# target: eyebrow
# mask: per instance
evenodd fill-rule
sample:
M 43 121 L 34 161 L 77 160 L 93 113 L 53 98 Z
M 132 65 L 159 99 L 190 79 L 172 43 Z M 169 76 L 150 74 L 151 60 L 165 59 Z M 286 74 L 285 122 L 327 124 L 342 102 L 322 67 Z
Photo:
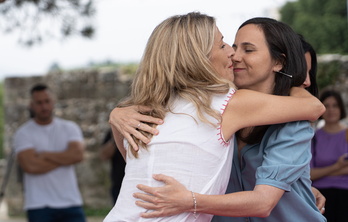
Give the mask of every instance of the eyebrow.
M 222 42 L 223 42 L 224 36 L 222 36 L 220 40 Z
M 255 46 L 255 45 L 249 42 L 244 42 L 240 45 L 245 46 Z M 237 47 L 236 44 L 233 44 L 232 47 Z
M 250 42 L 244 42 L 240 45 L 245 46 L 256 46 L 252 43 Z M 236 44 L 233 44 L 233 46 L 236 46 Z

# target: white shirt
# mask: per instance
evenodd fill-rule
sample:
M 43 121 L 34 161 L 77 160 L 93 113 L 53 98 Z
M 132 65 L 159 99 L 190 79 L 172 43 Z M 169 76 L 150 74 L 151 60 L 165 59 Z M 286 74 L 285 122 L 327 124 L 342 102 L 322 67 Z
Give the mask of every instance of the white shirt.
M 24 194 L 25 196 L 24 209 L 36 209 L 45 207 L 60 208 L 82 205 L 82 199 L 78 187 L 77 179 L 75 173 L 75 169 L 73 165 L 63 166 L 43 174 L 29 174 L 24 172 Z M 74 122 L 58 118 L 54 118 L 51 124 L 45 125 L 39 125 L 34 120 L 30 120 L 21 126 L 15 134 L 13 143 L 16 153 L 16 154 L 27 149 L 35 148 L 37 152 L 47 151 L 52 152 L 58 152 L 67 149 L 69 142 L 76 141 L 83 141 L 83 138 L 81 130 Z
M 140 217 L 140 212 L 146 212 L 146 210 L 135 205 L 136 199 L 131 195 L 140 190 L 136 189 L 136 184 L 144 184 L 150 186 L 164 186 L 162 182 L 155 181 L 152 177 L 153 174 L 164 174 L 173 177 L 186 186 L 187 189 L 202 194 L 224 194 L 228 183 L 231 167 L 233 151 L 233 143 L 227 143 L 223 140 L 218 121 L 214 118 L 209 116 L 209 120 L 217 125 L 213 126 L 208 123 L 204 123 L 198 119 L 194 105 L 186 100 L 181 99 L 177 99 L 174 104 L 173 113 L 168 112 L 164 119 L 164 125 L 158 125 L 159 135 L 155 136 L 148 145 L 148 149 L 141 148 L 138 152 L 139 156 L 137 159 L 128 154 L 125 175 L 119 196 L 114 207 L 105 218 L 104 222 L 116 222 L 125 221 L 129 222 L 144 221 L 169 221 L 173 222 L 186 221 L 198 221 L 203 222 L 211 220 L 212 215 L 197 213 L 197 219 L 190 213 L 184 213 L 170 217 L 166 217 L 146 219 Z M 214 96 L 212 100 L 212 107 L 217 110 L 222 114 L 229 100 L 235 91 L 232 88 L 228 94 Z

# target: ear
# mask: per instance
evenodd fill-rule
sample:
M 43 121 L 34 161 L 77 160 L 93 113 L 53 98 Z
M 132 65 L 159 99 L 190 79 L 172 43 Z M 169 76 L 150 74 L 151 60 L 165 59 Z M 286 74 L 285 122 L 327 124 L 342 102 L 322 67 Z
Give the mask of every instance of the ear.
M 285 54 L 282 54 L 282 58 L 276 61 L 274 66 L 273 67 L 273 71 L 276 72 L 277 72 L 283 69 L 284 65 L 286 62 L 286 58 Z
M 275 64 L 273 67 L 273 71 L 276 72 L 277 72 L 283 69 L 283 65 L 279 63 Z

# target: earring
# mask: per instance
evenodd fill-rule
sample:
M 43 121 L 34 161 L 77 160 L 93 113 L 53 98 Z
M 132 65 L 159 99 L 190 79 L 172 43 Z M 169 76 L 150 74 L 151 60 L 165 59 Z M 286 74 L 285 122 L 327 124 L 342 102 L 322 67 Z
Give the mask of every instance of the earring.
M 292 75 L 285 73 L 281 71 L 275 71 L 275 72 L 286 76 L 290 78 L 292 78 Z

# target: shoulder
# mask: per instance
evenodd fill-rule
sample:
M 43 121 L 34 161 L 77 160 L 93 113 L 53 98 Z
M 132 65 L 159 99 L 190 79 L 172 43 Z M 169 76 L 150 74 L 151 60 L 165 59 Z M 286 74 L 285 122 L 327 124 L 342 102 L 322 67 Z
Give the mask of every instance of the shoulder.
M 65 134 L 67 134 L 71 137 L 77 136 L 77 134 L 80 138 L 82 134 L 82 130 L 78 124 L 73 121 L 60 118 L 55 118 L 54 121 L 54 127 L 55 127 L 61 131 L 61 132 L 65 132 Z
M 216 99 L 222 99 L 226 100 L 227 99 L 231 99 L 234 94 L 235 94 L 237 90 L 234 88 L 229 88 L 229 89 L 226 93 L 222 93 L 216 94 L 211 98 Z
M 317 130 L 316 128 L 315 134 L 322 134 L 326 132 L 322 129 L 324 128 L 318 128 Z
M 64 119 L 57 117 L 54 118 L 54 123 L 57 124 L 67 126 L 79 127 L 78 126 L 75 122 L 70 120 Z
M 17 134 L 21 134 L 26 133 L 31 131 L 33 126 L 34 126 L 34 122 L 31 118 L 31 120 L 29 120 L 23 124 L 16 130 L 15 135 Z
M 223 113 L 228 105 L 228 104 L 230 100 L 233 96 L 236 91 L 234 88 L 230 88 L 228 92 L 227 93 L 219 94 L 215 94 L 212 98 L 212 107 L 215 109 L 220 110 L 221 113 Z

